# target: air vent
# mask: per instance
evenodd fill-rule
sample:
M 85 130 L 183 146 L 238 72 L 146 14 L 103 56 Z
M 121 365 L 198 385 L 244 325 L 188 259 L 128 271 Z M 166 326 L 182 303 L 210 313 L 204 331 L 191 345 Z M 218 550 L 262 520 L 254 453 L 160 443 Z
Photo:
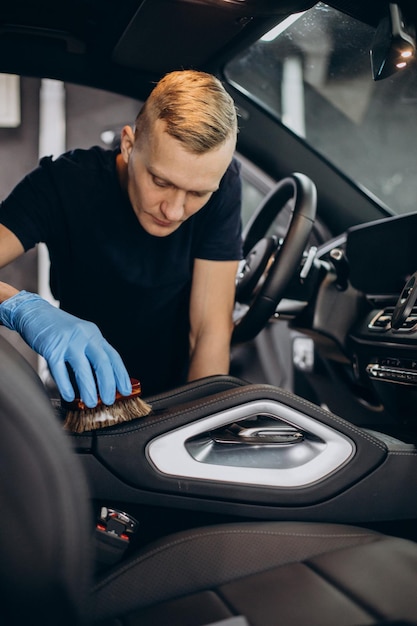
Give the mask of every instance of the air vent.
M 410 313 L 399 329 L 391 329 L 391 321 L 394 309 L 394 307 L 388 307 L 383 310 L 379 311 L 372 319 L 368 326 L 369 329 L 379 331 L 385 331 L 392 330 L 396 332 L 411 332 L 417 330 L 417 307 L 413 307 Z
M 389 307 L 380 311 L 373 317 L 368 326 L 369 329 L 383 331 L 391 329 L 391 321 L 394 307 Z

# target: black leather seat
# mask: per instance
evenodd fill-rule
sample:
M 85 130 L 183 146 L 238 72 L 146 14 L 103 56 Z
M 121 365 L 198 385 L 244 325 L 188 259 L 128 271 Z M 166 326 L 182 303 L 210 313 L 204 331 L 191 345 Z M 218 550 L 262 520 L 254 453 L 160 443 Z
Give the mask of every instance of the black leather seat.
M 0 416 L 2 427 L 0 442 L 1 494 L 0 572 L 1 622 L 4 626 L 30 624 L 57 625 L 96 624 L 111 626 L 162 625 L 201 626 L 241 616 L 251 625 L 357 626 L 384 623 L 411 623 L 417 617 L 417 544 L 350 526 L 320 523 L 258 522 L 206 527 L 175 534 L 144 547 L 129 560 L 109 571 L 99 580 L 92 581 L 92 522 L 85 479 L 77 458 L 58 424 L 48 398 L 34 372 L 10 346 L 0 338 Z

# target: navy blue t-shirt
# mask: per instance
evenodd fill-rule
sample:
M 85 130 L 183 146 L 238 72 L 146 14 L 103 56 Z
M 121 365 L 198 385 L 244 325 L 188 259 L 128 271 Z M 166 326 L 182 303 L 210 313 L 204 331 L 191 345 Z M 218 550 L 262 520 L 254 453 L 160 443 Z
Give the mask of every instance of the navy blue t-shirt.
M 25 177 L 0 206 L 0 221 L 17 236 L 27 251 L 41 241 L 47 244 L 51 262 L 51 291 L 63 309 L 81 318 L 96 322 L 105 337 L 120 353 L 131 376 L 140 379 L 145 395 L 150 395 L 184 382 L 188 363 L 189 299 L 194 258 L 213 260 L 237 260 L 241 258 L 241 187 L 238 163 L 233 159 L 217 190 L 204 207 L 170 235 L 163 237 L 150 236 L 141 226 L 128 199 L 120 186 L 116 171 L 116 151 L 94 147 L 88 150 L 75 150 L 55 159 L 46 156 L 40 162 L 39 167 Z

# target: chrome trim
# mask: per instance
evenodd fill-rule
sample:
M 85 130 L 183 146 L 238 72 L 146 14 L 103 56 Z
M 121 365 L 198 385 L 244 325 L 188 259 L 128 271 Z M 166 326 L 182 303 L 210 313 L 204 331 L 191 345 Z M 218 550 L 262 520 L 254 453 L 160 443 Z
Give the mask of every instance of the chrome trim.
M 417 386 L 417 371 L 399 368 L 383 366 L 377 363 L 371 363 L 366 366 L 366 371 L 369 377 L 378 381 L 410 386 Z
M 158 471 L 168 476 L 229 483 L 288 488 L 304 487 L 321 480 L 336 472 L 352 458 L 356 448 L 352 440 L 328 426 L 294 409 L 273 400 L 258 400 L 222 411 L 159 436 L 149 442 L 146 449 L 147 459 Z M 198 459 L 194 458 L 190 452 L 190 441 L 197 437 L 211 439 L 210 431 L 247 419 L 259 416 L 268 416 L 302 432 L 304 436 L 299 443 L 294 443 L 289 446 L 265 446 L 261 444 L 250 446 L 244 445 L 240 447 L 239 465 L 232 465 L 225 462 L 210 463 L 210 453 L 205 456 L 203 447 Z M 302 442 L 308 440 L 318 443 L 306 455 Z M 273 454 L 274 466 L 270 466 L 271 453 Z M 288 448 L 293 452 L 288 461 Z M 232 446 L 224 446 L 228 454 Z
M 368 329 L 375 330 L 380 332 L 384 332 L 391 329 L 391 323 L 392 311 L 390 310 L 391 315 L 387 313 L 387 309 L 382 309 L 375 314 L 368 324 Z M 384 326 L 375 326 L 376 321 L 384 316 L 389 318 Z
M 300 280 L 302 280 L 306 279 L 310 271 L 314 261 L 317 254 L 317 247 L 312 245 L 308 251 L 305 262 L 300 273 Z
M 211 436 L 214 443 L 235 445 L 266 446 L 287 446 L 304 440 L 304 434 L 300 431 L 286 425 L 279 421 L 275 420 L 275 424 L 253 427 L 240 427 L 239 424 L 234 424 L 235 428 L 230 428 L 226 427 L 215 431 L 211 431 Z

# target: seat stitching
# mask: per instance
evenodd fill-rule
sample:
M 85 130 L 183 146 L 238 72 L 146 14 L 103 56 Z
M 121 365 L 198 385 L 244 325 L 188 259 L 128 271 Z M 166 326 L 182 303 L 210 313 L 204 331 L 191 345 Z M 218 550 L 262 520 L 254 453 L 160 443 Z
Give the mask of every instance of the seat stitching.
M 127 572 L 138 564 L 168 549 L 197 539 L 221 535 L 235 534 L 242 535 L 282 536 L 283 537 L 324 538 L 334 539 L 335 538 L 373 538 L 376 540 L 381 540 L 378 534 L 365 532 L 363 533 L 338 533 L 334 534 L 326 533 L 309 533 L 282 531 L 275 531 L 244 529 L 228 529 L 214 531 L 200 532 L 195 534 L 191 537 L 180 538 L 153 549 L 138 557 L 124 566 L 120 568 L 114 573 L 93 587 L 93 591 L 96 591 L 121 574 Z
M 227 381 L 216 381 L 208 382 L 197 384 L 191 388 L 186 390 L 186 391 L 190 393 L 194 391 L 199 391 L 204 388 L 206 389 L 210 388 L 225 387 L 227 391 L 228 388 L 238 387 L 245 386 L 229 380 Z M 165 392 L 154 396 L 150 396 L 149 400 L 156 403 L 165 400 L 179 398 L 184 394 L 184 390 L 174 391 L 169 392 Z
M 325 411 L 318 406 L 314 406 L 314 409 L 323 416 L 328 418 L 329 416 L 337 423 L 341 424 L 346 428 L 361 437 L 365 439 L 374 446 L 385 452 L 387 451 L 386 446 L 380 442 L 352 424 L 340 418 L 329 411 Z M 193 407 L 186 409 L 178 409 L 168 417 L 158 421 L 158 424 L 168 423 L 173 420 L 179 415 L 186 415 L 194 411 Z M 238 397 L 246 392 L 246 387 L 231 391 L 230 398 Z M 101 436 L 106 436 L 121 437 L 129 435 L 130 431 L 126 431 L 118 433 L 102 433 Z M 202 408 L 217 403 L 218 399 L 212 397 L 198 406 Z M 290 399 L 294 399 L 294 395 L 281 388 L 280 393 Z M 142 431 L 154 427 L 154 423 L 150 421 L 142 426 Z M 307 401 L 297 396 L 297 400 L 302 404 L 310 408 L 311 406 Z M 269 393 L 275 394 L 273 388 Z
M 390 456 L 393 455 L 412 456 L 416 456 L 417 452 L 417 451 L 405 451 L 398 450 L 400 451 L 390 451 Z

